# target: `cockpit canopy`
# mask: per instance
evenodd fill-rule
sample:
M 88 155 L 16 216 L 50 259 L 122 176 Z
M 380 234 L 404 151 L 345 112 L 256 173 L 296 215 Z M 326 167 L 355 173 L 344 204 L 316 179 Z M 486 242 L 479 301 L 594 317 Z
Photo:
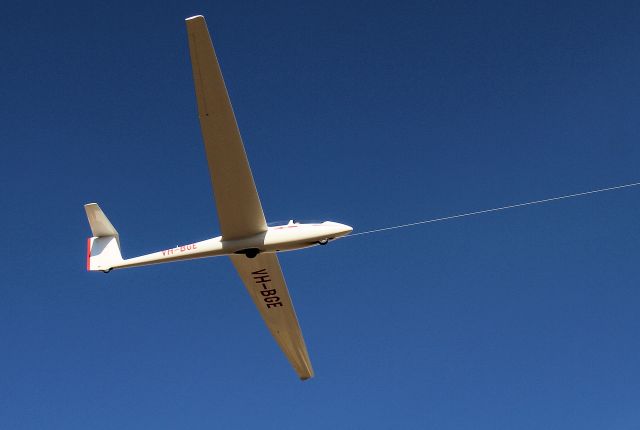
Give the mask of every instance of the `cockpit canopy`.
M 283 226 L 287 225 L 308 224 L 322 224 L 328 221 L 318 220 L 309 220 L 289 219 L 291 220 L 284 221 L 284 220 L 268 222 L 267 225 L 270 227 Z

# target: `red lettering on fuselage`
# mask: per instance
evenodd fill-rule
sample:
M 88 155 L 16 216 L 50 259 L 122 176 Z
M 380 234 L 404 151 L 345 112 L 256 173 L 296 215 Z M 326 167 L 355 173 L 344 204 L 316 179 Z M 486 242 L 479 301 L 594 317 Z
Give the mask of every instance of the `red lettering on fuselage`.
M 197 249 L 197 245 L 198 244 L 195 243 L 191 244 L 179 246 L 178 245 L 174 248 L 161 251 L 163 256 L 167 256 L 172 255 L 175 253 L 180 253 L 188 251 L 196 250 Z

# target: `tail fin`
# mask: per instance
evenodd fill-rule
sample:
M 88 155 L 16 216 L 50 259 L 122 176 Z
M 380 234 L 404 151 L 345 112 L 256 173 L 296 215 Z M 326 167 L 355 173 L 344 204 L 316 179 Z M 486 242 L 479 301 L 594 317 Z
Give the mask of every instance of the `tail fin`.
M 101 209 L 97 203 L 85 204 L 85 209 L 92 233 L 93 237 L 88 239 L 87 248 L 87 271 L 99 271 L 109 272 L 115 265 L 123 260 L 120 251 L 119 237 L 118 233 Z

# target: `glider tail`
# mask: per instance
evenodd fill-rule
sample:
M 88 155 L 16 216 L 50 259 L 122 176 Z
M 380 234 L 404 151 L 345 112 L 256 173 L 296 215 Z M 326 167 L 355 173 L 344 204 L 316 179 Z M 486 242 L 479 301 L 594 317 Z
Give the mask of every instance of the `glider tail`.
M 85 205 L 85 209 L 92 233 L 93 237 L 88 238 L 87 245 L 87 271 L 100 271 L 107 272 L 123 261 L 120 250 L 119 237 L 118 233 L 101 209 L 97 203 L 90 203 Z

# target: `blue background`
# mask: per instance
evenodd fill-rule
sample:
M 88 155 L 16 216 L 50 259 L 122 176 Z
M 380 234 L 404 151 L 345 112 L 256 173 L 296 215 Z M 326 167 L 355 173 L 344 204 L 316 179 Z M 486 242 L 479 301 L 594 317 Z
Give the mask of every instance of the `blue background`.
M 331 219 L 364 230 L 638 181 L 640 122 L 640 6 L 634 1 L 400 2 L 79 2 L 63 1 L 4 3 L 0 16 L 1 146 L 0 427 L 4 429 L 405 428 L 472 429 L 637 429 L 640 424 L 639 220 L 640 190 L 633 189 L 341 240 L 324 247 L 280 255 L 317 377 L 301 384 L 268 333 L 229 261 L 222 258 L 112 272 L 108 275 L 85 272 L 85 244 L 90 231 L 81 205 L 97 200 L 120 232 L 125 258 L 219 235 L 198 120 L 183 18 L 205 14 L 217 50 L 267 218 Z

